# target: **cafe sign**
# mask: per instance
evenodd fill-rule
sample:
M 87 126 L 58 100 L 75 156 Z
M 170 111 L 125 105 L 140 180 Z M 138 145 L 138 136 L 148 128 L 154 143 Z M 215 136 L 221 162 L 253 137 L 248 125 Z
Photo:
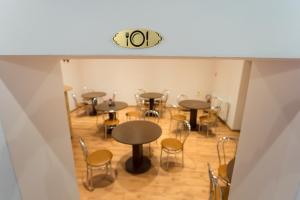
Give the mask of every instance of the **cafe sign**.
M 119 32 L 114 35 L 113 41 L 118 45 L 125 48 L 147 48 L 152 47 L 158 44 L 159 44 L 162 39 L 162 38 L 159 33 L 156 32 L 151 30 L 145 29 L 127 29 L 129 30 L 124 30 Z

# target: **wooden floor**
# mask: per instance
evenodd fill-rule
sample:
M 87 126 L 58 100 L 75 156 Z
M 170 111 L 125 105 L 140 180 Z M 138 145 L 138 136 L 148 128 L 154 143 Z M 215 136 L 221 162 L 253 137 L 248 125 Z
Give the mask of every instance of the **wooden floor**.
M 151 146 L 154 150 L 154 155 L 151 160 L 153 166 L 148 172 L 138 175 L 133 175 L 127 172 L 124 168 L 124 164 L 127 158 L 131 156 L 131 146 L 122 144 L 109 137 L 108 139 L 104 140 L 103 128 L 98 129 L 96 126 L 96 117 L 87 116 L 77 117 L 73 111 L 72 116 L 73 137 L 72 141 L 76 170 L 77 179 L 81 200 L 131 200 L 135 199 L 152 200 L 203 200 L 207 200 L 209 192 L 209 183 L 207 169 L 207 162 L 211 163 L 212 167 L 217 171 L 218 163 L 216 144 L 217 137 L 228 135 L 239 137 L 239 133 L 230 131 L 226 126 L 221 123 L 214 131 L 217 136 L 206 138 L 204 133 L 192 132 L 185 145 L 185 165 L 183 169 L 181 166 L 181 157 L 173 158 L 168 170 L 167 171 L 164 163 L 162 168 L 159 163 L 160 149 L 160 140 L 167 137 L 174 137 L 175 134 L 169 131 L 169 127 L 170 121 L 167 112 L 159 122 L 163 132 L 157 143 L 152 143 Z M 116 178 L 114 179 L 110 176 L 103 176 L 105 172 L 100 170 L 95 179 L 95 189 L 93 192 L 87 191 L 83 183 L 85 179 L 86 168 L 82 152 L 79 145 L 78 136 L 82 136 L 85 140 L 88 146 L 90 152 L 101 148 L 109 149 L 113 154 L 112 165 L 116 173 Z M 125 122 L 125 111 L 134 110 L 134 107 L 129 107 L 119 112 L 118 116 L 121 122 Z M 145 145 L 144 155 L 149 153 L 146 145 Z

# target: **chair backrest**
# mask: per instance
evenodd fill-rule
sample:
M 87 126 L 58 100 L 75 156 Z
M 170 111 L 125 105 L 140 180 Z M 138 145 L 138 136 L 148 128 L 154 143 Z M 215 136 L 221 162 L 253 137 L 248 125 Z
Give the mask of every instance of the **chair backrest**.
M 158 112 L 154 110 L 148 110 L 144 112 L 144 120 L 146 120 L 151 121 L 155 123 L 159 123 L 160 116 Z
M 212 122 L 216 124 L 218 119 L 218 115 L 220 111 L 220 107 L 216 107 L 208 110 L 209 117 Z
M 94 90 L 90 88 L 89 88 L 86 86 L 84 86 L 83 89 L 83 93 L 92 92 Z
M 218 182 L 218 178 L 214 173 L 209 163 L 208 164 L 208 173 L 210 184 L 210 189 L 209 200 L 223 200 L 223 196 L 222 191 Z
M 188 96 L 184 94 L 181 94 L 177 96 L 177 105 L 180 101 L 188 99 Z
M 116 98 L 116 93 L 117 95 L 116 91 L 114 91 L 112 97 L 112 101 L 114 102 Z
M 224 137 L 219 138 L 217 144 L 218 157 L 219 161 L 219 165 L 227 164 L 231 159 L 235 157 L 237 148 L 238 140 L 237 138 L 228 136 L 224 136 Z M 230 146 L 230 148 L 226 149 L 226 145 Z M 234 148 L 231 147 L 233 146 Z M 233 153 L 232 151 L 233 148 Z
M 140 94 L 138 95 L 145 93 L 147 91 L 144 89 L 140 88 L 137 90 L 137 94 Z
M 142 109 L 144 105 L 143 99 L 139 96 L 141 95 L 137 93 L 135 95 L 135 99 L 137 107 L 139 110 L 143 110 Z
M 75 93 L 72 93 L 72 98 L 74 103 L 77 108 L 78 106 L 78 101 L 76 96 Z
M 179 130 L 180 132 L 180 140 L 183 145 L 186 141 L 191 132 L 191 127 L 190 123 L 186 120 L 184 121 L 183 121 L 181 125 L 183 125 L 180 127 L 183 127 Z
M 212 97 L 210 94 L 206 94 L 208 95 L 205 95 L 205 100 L 207 103 L 211 103 Z
M 84 156 L 85 162 L 87 160 L 88 154 L 88 150 L 83 138 L 81 136 L 79 139 L 80 146 L 82 150 Z
M 169 95 L 169 93 L 164 93 L 162 97 L 161 96 L 161 101 L 164 103 L 166 103 L 168 99 Z
M 170 116 L 170 118 L 171 120 L 173 116 L 179 113 L 179 109 L 177 105 L 173 104 L 169 105 L 168 104 L 168 109 Z
M 170 91 L 166 89 L 162 91 L 163 97 L 162 95 L 162 100 L 165 100 L 165 103 L 168 99 L 168 95 L 169 97 Z

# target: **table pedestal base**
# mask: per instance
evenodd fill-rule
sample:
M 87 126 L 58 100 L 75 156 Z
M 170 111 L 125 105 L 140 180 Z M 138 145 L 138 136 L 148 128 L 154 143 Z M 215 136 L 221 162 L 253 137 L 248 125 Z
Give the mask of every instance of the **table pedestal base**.
M 142 155 L 142 159 L 139 165 L 138 166 L 134 166 L 133 161 L 133 157 L 131 157 L 127 160 L 125 166 L 126 164 L 126 170 L 131 173 L 134 174 L 138 174 L 143 173 L 147 171 L 151 168 L 151 162 L 147 157 L 143 156 Z
M 191 131 L 197 131 L 198 133 L 200 125 L 199 124 L 195 124 L 192 128 L 191 126 Z

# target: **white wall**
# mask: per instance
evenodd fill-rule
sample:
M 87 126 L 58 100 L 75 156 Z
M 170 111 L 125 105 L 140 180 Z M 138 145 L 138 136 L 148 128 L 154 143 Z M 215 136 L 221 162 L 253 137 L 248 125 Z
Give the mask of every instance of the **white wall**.
M 13 167 L 11 163 L 9 152 L 4 135 L 1 124 L 0 122 L 0 178 L 0 199 L 3 200 L 21 200 L 21 196 L 18 184 L 17 183 Z
M 76 60 L 72 59 L 69 64 L 62 66 L 62 68 L 73 66 L 79 66 L 81 79 L 82 88 L 85 86 L 92 89 L 107 92 L 107 98 L 111 97 L 113 92 L 117 91 L 117 100 L 125 101 L 131 105 L 135 105 L 134 95 L 139 88 L 143 88 L 149 91 L 159 92 L 169 88 L 170 92 L 169 103 L 176 103 L 176 97 L 180 94 L 185 94 L 192 98 L 198 98 L 198 90 L 202 94 L 206 94 L 211 92 L 212 84 L 212 80 L 214 69 L 214 63 L 212 60 L 196 59 L 90 59 Z M 75 91 L 78 93 L 83 92 L 82 91 Z M 77 70 L 76 67 L 72 70 Z
M 300 161 L 299 157 L 300 147 L 299 143 L 300 139 L 299 129 L 300 131 L 300 95 L 299 91 L 300 77 L 300 61 L 253 61 L 251 76 L 248 90 L 247 99 L 237 157 L 230 196 L 230 200 L 271 200 L 291 200 L 295 199 L 300 186 Z
M 134 0 L 128 1 L 92 0 L 87 3 L 83 1 L 43 1 L 29 0 L 25 1 L 9 0 L 2 0 L 0 10 L 0 55 L 93 55 L 140 55 L 179 56 L 228 57 L 243 57 L 296 58 L 300 56 L 300 45 L 299 38 L 300 32 L 299 13 L 300 1 L 295 0 L 279 1 L 264 1 L 258 0 L 246 1 L 192 0 L 188 2 L 180 0 L 158 0 L 146 1 Z M 143 27 L 152 29 L 161 33 L 164 39 L 161 44 L 153 48 L 136 50 L 119 48 L 112 42 L 112 38 L 116 32 L 128 28 L 135 28 Z
M 74 93 L 78 99 L 78 100 L 82 99 L 80 97 L 82 88 L 82 84 L 80 70 L 79 66 L 78 66 L 76 61 L 72 60 L 72 64 L 70 64 L 67 62 L 61 62 L 61 68 L 64 85 L 67 85 L 72 87 L 73 89 L 70 91 L 68 91 L 68 95 L 70 111 L 76 108 L 75 103 L 73 100 L 72 95 Z
M 212 92 L 213 96 L 217 96 L 230 104 L 227 122 L 226 122 L 230 128 L 236 130 L 240 130 L 241 126 L 241 121 L 237 121 L 237 118 L 242 118 L 242 115 L 236 115 L 239 110 L 238 104 L 240 99 L 240 90 L 242 81 L 242 77 L 244 70 L 244 65 L 245 61 L 241 60 L 215 60 L 215 69 L 213 81 L 213 87 Z M 244 81 L 247 83 L 248 80 Z
M 0 119 L 10 152 L 11 160 L 13 164 L 23 200 L 41 199 L 46 200 L 60 199 L 69 200 L 79 199 L 75 175 L 72 151 L 63 94 L 63 86 L 59 60 L 52 58 L 40 58 L 36 57 L 16 58 L 12 57 L 8 58 L 1 57 L 0 60 L 0 93 L 1 97 L 0 112 Z
M 240 130 L 242 125 L 245 107 L 247 96 L 248 86 L 251 72 L 251 68 L 252 62 L 250 61 L 245 61 L 244 63 L 243 70 L 241 78 L 240 86 L 239 90 L 238 99 L 236 106 L 235 118 L 234 123 L 234 128 L 231 128 L 235 130 Z

